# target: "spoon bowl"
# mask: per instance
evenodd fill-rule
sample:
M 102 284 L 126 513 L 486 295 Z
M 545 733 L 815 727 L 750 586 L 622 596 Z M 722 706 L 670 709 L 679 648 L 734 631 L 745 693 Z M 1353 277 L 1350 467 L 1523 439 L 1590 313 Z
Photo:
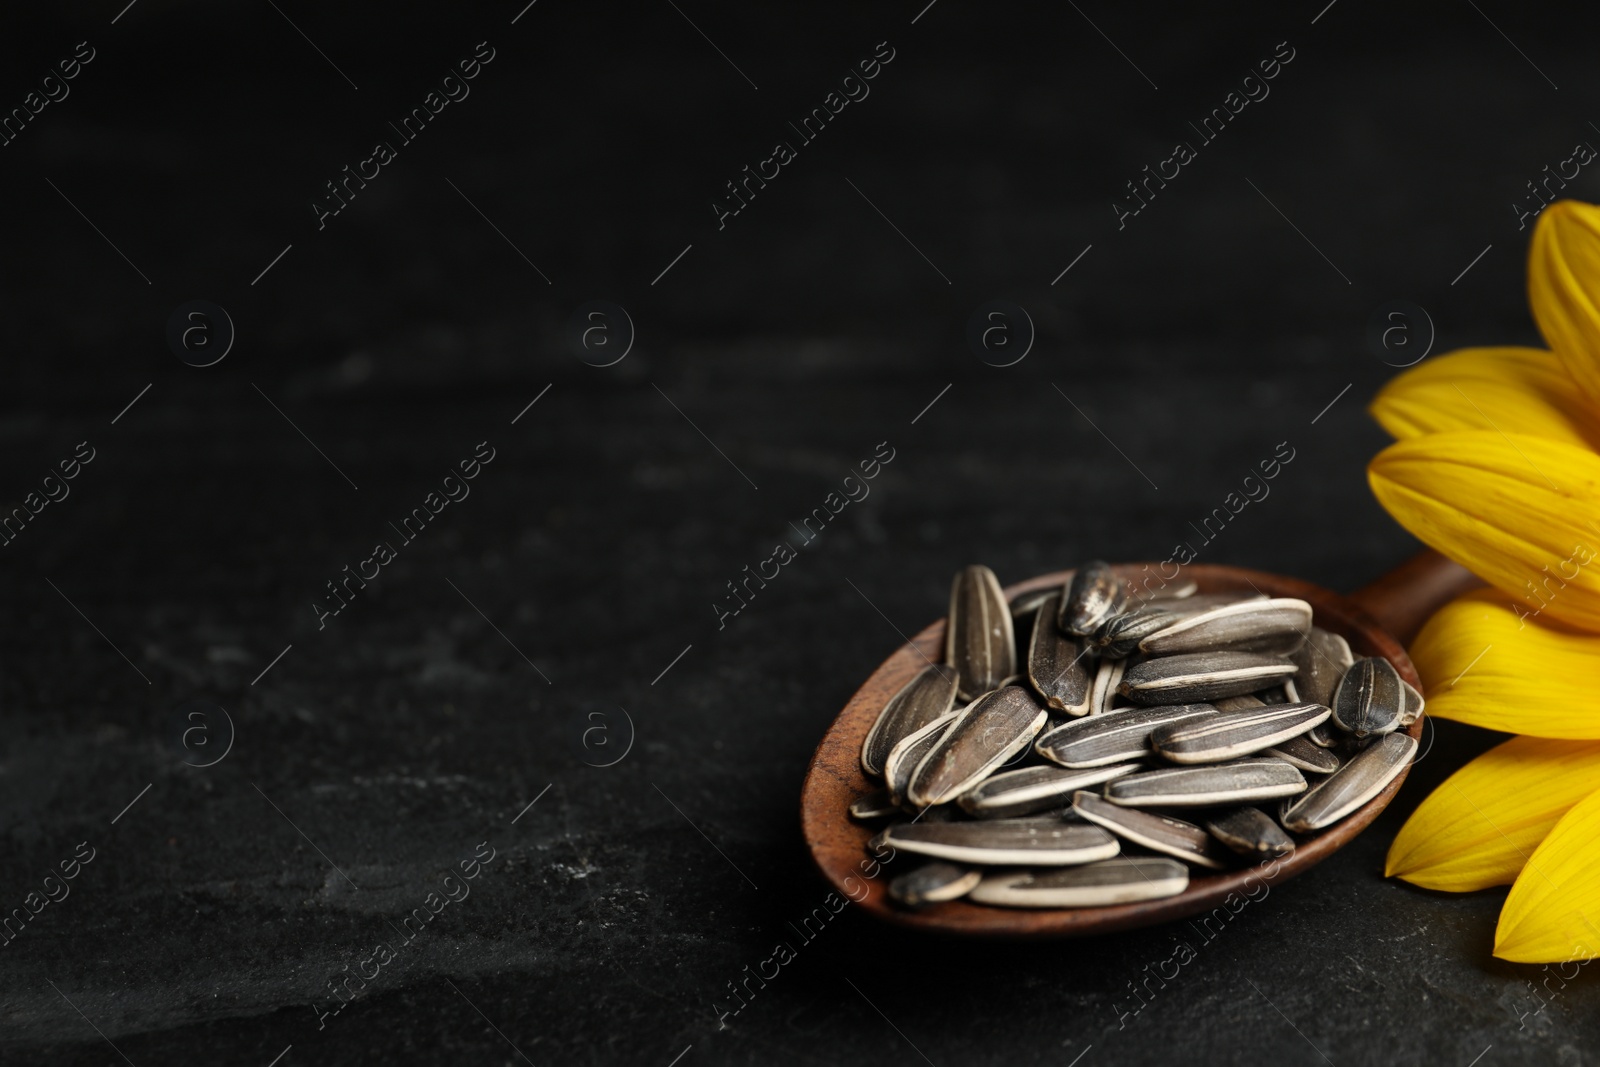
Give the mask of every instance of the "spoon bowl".
M 1067 937 L 1113 932 L 1175 920 L 1223 905 L 1229 898 L 1257 900 L 1266 889 L 1322 862 L 1368 826 L 1394 797 L 1407 775 L 1404 770 L 1379 794 L 1339 822 L 1315 834 L 1297 837 L 1296 850 L 1281 859 L 1221 872 L 1194 870 L 1186 891 L 1164 899 L 1093 908 L 1016 909 L 979 905 L 959 900 L 910 909 L 889 899 L 885 882 L 920 861 L 915 857 L 876 864 L 866 844 L 881 828 L 851 820 L 847 810 L 852 801 L 880 787 L 863 772 L 859 758 L 864 739 L 887 700 L 928 663 L 942 660 L 946 623 L 942 619 L 926 627 L 876 669 L 837 716 L 816 751 L 802 789 L 802 830 L 816 865 L 836 890 L 873 916 L 903 926 L 958 935 L 998 938 Z M 1390 661 L 1405 681 L 1421 690 L 1420 678 L 1396 635 L 1384 630 L 1375 613 L 1407 640 L 1430 611 L 1473 583 L 1465 571 L 1426 553 L 1350 598 L 1294 578 L 1224 565 L 1194 565 L 1184 568 L 1184 577 L 1196 581 L 1200 593 L 1260 592 L 1270 597 L 1296 597 L 1312 604 L 1315 625 L 1346 638 L 1355 657 L 1380 656 Z M 1007 597 L 1065 585 L 1072 571 L 1045 574 L 1005 588 Z M 1143 564 L 1126 564 L 1113 568 L 1127 580 L 1154 572 Z M 1420 739 L 1424 718 L 1420 717 L 1405 732 Z

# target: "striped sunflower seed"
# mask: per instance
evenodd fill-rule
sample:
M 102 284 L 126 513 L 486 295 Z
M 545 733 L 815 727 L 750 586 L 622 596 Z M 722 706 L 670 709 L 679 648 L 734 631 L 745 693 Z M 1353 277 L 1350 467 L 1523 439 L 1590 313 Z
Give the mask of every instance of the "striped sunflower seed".
M 1103 561 L 1089 561 L 1078 569 L 1063 591 L 1063 597 L 1058 609 L 1058 624 L 1063 631 L 1081 637 L 1090 635 L 1107 619 L 1121 610 L 1127 599 L 1127 584 Z
M 1388 660 L 1378 657 L 1359 659 L 1346 673 L 1336 689 L 1332 706 L 1334 722 L 1341 728 L 1359 738 L 1390 733 L 1398 727 L 1406 699 L 1398 672 Z
M 1111 802 L 1130 807 L 1210 807 L 1238 805 L 1298 794 L 1306 790 L 1306 781 L 1298 769 L 1277 758 L 1255 757 L 1228 763 L 1153 770 L 1121 777 L 1106 784 L 1104 794 Z
M 1121 850 L 1116 838 L 1100 827 L 1051 819 L 1017 819 L 974 822 L 912 823 L 890 826 L 870 842 L 874 851 L 887 844 L 899 851 L 941 859 L 988 866 L 999 865 L 1059 866 L 1086 863 L 1116 855 Z
M 1089 715 L 1102 715 L 1112 710 L 1118 688 L 1127 668 L 1127 661 L 1118 659 L 1102 659 L 1097 664 L 1091 690 L 1088 711 Z
M 1328 748 L 1314 743 L 1308 735 L 1300 735 L 1279 743 L 1265 750 L 1263 754 L 1276 757 L 1302 770 L 1327 775 L 1337 770 L 1341 764 L 1337 755 Z
M 1295 681 L 1302 699 L 1331 706 L 1336 687 L 1355 659 L 1346 640 L 1341 636 L 1314 626 L 1308 632 L 1306 642 L 1290 655 L 1298 670 Z
M 1163 857 L 1119 857 L 1096 863 L 1041 872 L 1021 871 L 986 876 L 967 896 L 975 902 L 1000 906 L 1049 908 L 1104 906 L 1170 897 L 1181 893 L 1188 887 L 1189 875 L 1185 864 Z
M 924 668 L 888 701 L 863 743 L 861 762 L 864 771 L 870 776 L 882 776 L 884 761 L 896 744 L 928 723 L 951 713 L 956 696 L 957 675 L 954 669 L 941 663 Z
M 1151 732 L 1161 726 L 1214 711 L 1208 703 L 1135 708 L 1069 721 L 1040 736 L 1033 747 L 1037 754 L 1053 762 L 1069 768 L 1089 768 L 1136 760 L 1153 753 L 1149 741 Z
M 1185 580 L 1181 582 L 1167 583 L 1149 599 L 1156 600 L 1179 600 L 1191 598 L 1198 593 L 1198 583 L 1192 580 Z
M 908 790 L 914 773 L 923 760 L 955 721 L 960 712 L 953 712 L 927 724 L 903 738 L 890 752 L 883 765 L 884 778 L 891 796 L 897 804 L 906 804 Z
M 1307 732 L 1307 738 L 1320 747 L 1328 749 L 1337 748 L 1343 741 L 1345 737 L 1330 716 L 1330 718 Z
M 1061 589 L 1052 587 L 1018 594 L 1007 603 L 1015 623 L 1036 614 L 1046 601 L 1061 594 Z
M 1151 733 L 1151 745 L 1157 754 L 1174 763 L 1185 764 L 1216 763 L 1257 752 L 1299 735 L 1327 719 L 1331 711 L 1323 705 L 1297 703 L 1234 711 L 1220 711 L 1160 727 Z
M 959 676 L 958 695 L 967 700 L 1001 687 L 1004 680 L 1016 673 L 1016 652 L 1011 613 L 994 572 L 984 565 L 973 565 L 963 569 L 953 580 L 947 620 L 945 662 L 955 668 Z
M 1073 807 L 1084 819 L 1138 845 L 1206 868 L 1223 869 L 1229 865 L 1213 839 L 1201 828 L 1182 820 L 1112 804 L 1095 794 L 1080 790 L 1073 798 Z
M 1401 678 L 1401 683 L 1405 694 L 1404 707 L 1398 723 L 1399 728 L 1403 729 L 1409 727 L 1422 715 L 1425 705 L 1423 694 Z
M 1196 594 L 1180 598 L 1170 598 L 1163 596 L 1139 598 L 1137 606 L 1131 601 L 1126 611 L 1138 606 L 1155 606 L 1167 611 L 1187 616 L 1206 612 L 1219 607 L 1254 601 L 1258 602 L 1267 599 L 1264 594 L 1256 593 L 1223 592 L 1217 593 Z
M 1210 818 L 1204 822 L 1205 829 L 1220 842 L 1239 854 L 1252 859 L 1269 859 L 1287 855 L 1296 848 L 1293 839 L 1266 813 L 1255 807 L 1244 807 Z
M 1027 659 L 1028 678 L 1035 690 L 1043 697 L 1048 707 L 1074 715 L 1085 715 L 1090 709 L 1091 678 L 1090 673 L 1091 662 L 1086 659 L 1086 649 L 1081 638 L 1070 637 L 1061 632 L 1055 621 L 1057 604 L 1053 596 L 1036 614 Z
M 924 809 L 917 810 L 916 821 L 928 825 L 947 822 L 958 821 L 963 817 L 961 812 L 953 805 L 943 805 Z
M 1161 629 L 1182 618 L 1182 613 L 1163 606 L 1148 605 L 1112 617 L 1096 629 L 1091 640 L 1092 647 L 1103 657 L 1123 660 L 1137 650 L 1140 642 L 1144 637 Z
M 1183 617 L 1144 637 L 1139 643 L 1139 649 L 1155 656 L 1228 649 L 1286 656 L 1303 645 L 1311 625 L 1312 609 L 1306 601 L 1292 597 L 1238 602 Z
M 1136 664 L 1128 669 L 1118 690 L 1136 704 L 1155 705 L 1197 702 L 1252 692 L 1293 675 L 1296 669 L 1292 662 L 1280 657 L 1248 652 L 1224 651 L 1181 654 L 1153 659 Z
M 942 861 L 933 861 L 898 876 L 888 884 L 888 894 L 901 903 L 911 906 L 954 900 L 964 896 L 982 880 L 982 870 L 968 868 Z
M 1280 683 L 1255 691 L 1253 695 L 1257 696 L 1266 705 L 1271 705 L 1300 702 L 1290 698 L 1288 685 Z
M 862 821 L 868 821 L 899 814 L 901 810 L 887 789 L 879 789 L 858 798 L 850 804 L 848 811 L 852 818 Z
M 1048 587 L 1044 589 L 1016 595 L 1009 601 L 1009 609 L 1012 616 L 1017 662 L 1025 667 L 1032 635 L 1041 602 L 1061 593 L 1059 587 Z
M 1143 769 L 1139 763 L 1125 763 L 1086 769 L 1069 769 L 1052 766 L 1035 766 L 995 774 L 960 796 L 957 802 L 963 810 L 978 818 L 1006 818 L 1033 814 L 1067 806 L 1074 792 Z
M 1049 715 L 1028 691 L 1018 686 L 1008 686 L 977 698 L 960 713 L 913 773 L 905 796 L 916 807 L 932 806 L 955 798 L 989 775 L 1015 754 L 1026 749 L 1047 721 Z
M 1336 772 L 1300 797 L 1282 816 L 1283 825 L 1292 832 L 1305 833 L 1325 828 L 1350 814 L 1379 794 L 1410 762 L 1418 747 L 1417 741 L 1407 734 L 1391 733 L 1361 751 Z

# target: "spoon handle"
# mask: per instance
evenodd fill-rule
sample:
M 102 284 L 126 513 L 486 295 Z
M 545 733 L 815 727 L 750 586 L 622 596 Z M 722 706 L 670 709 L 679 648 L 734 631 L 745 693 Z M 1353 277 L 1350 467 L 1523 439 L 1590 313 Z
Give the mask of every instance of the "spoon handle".
M 1409 645 L 1429 616 L 1456 596 L 1485 584 L 1469 571 L 1432 550 L 1425 550 L 1350 595 L 1350 599 L 1368 613 L 1390 634 L 1404 645 Z

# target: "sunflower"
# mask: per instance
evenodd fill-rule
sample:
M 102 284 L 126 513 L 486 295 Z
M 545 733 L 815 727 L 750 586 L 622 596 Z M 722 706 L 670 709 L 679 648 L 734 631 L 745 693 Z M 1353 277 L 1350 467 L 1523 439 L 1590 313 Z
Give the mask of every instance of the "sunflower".
M 1388 855 L 1387 874 L 1433 890 L 1466 891 L 1511 884 L 1495 933 L 1494 954 L 1509 961 L 1549 963 L 1600 956 L 1600 207 L 1562 200 L 1547 207 L 1536 223 L 1529 254 L 1528 287 L 1533 316 L 1550 350 L 1517 347 L 1464 349 L 1424 363 L 1391 381 L 1374 400 L 1370 413 L 1398 440 L 1371 460 L 1368 479 L 1379 502 L 1406 530 L 1489 583 L 1447 604 L 1429 620 L 1410 649 L 1434 715 L 1517 735 L 1465 765 L 1425 799 L 1397 836 Z

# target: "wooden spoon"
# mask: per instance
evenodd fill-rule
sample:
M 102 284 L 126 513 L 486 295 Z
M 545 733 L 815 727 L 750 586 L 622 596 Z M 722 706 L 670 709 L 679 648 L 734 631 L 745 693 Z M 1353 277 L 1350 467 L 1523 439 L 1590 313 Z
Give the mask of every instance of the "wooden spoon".
M 878 787 L 860 769 L 860 751 L 866 735 L 886 701 L 927 664 L 942 657 L 945 624 L 942 619 L 925 628 L 874 671 L 837 717 L 815 753 L 801 792 L 801 822 L 807 844 L 822 874 L 839 892 L 870 914 L 903 926 L 969 936 L 1003 938 L 1084 936 L 1152 925 L 1222 906 L 1228 897 L 1258 899 L 1267 887 L 1320 863 L 1371 823 L 1400 789 L 1405 771 L 1368 803 L 1332 827 L 1298 841 L 1295 851 L 1281 860 L 1219 873 L 1195 871 L 1185 892 L 1165 899 L 1106 907 L 1067 909 L 1008 909 L 955 901 L 911 910 L 888 899 L 885 882 L 921 860 L 908 856 L 878 865 L 865 845 L 878 829 L 852 820 L 846 812 L 851 802 Z M 1422 687 L 1404 647 L 1432 612 L 1459 593 L 1482 584 L 1468 572 L 1433 552 L 1424 552 L 1348 598 L 1297 579 L 1222 565 L 1191 565 L 1183 571 L 1204 592 L 1258 591 L 1272 597 L 1296 597 L 1312 604 L 1316 625 L 1345 637 L 1356 656 L 1384 656 L 1408 683 Z M 1006 587 L 1007 596 L 1064 585 L 1072 572 L 1057 572 Z M 1153 573 L 1140 563 L 1115 568 L 1127 578 Z M 1421 717 L 1407 731 L 1420 739 Z

